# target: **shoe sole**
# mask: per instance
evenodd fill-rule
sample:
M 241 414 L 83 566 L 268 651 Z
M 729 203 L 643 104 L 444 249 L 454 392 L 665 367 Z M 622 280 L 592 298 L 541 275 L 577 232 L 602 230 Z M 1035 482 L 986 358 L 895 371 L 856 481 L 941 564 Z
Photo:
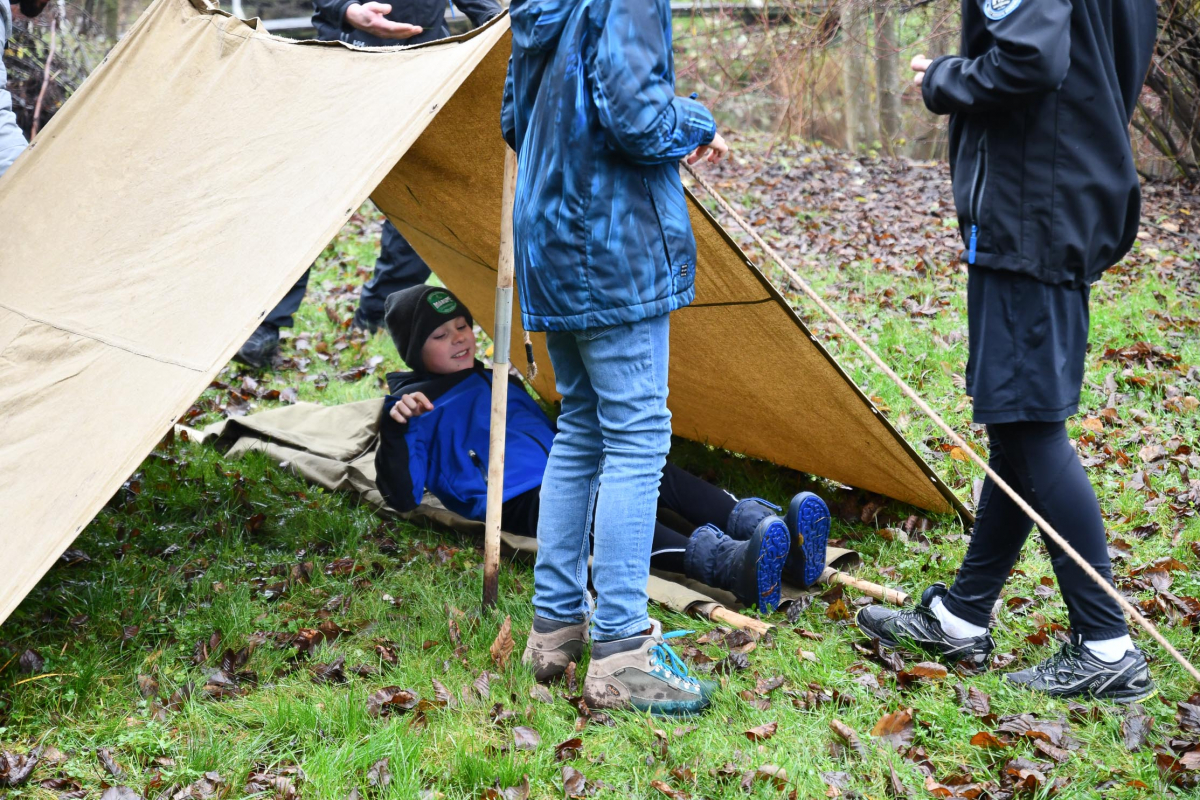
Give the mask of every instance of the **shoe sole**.
M 1156 697 L 1159 693 L 1158 687 L 1152 685 L 1148 690 L 1130 691 L 1122 691 L 1098 694 L 1087 691 L 1068 693 L 1054 694 L 1037 689 L 1032 689 L 1026 684 L 1006 679 L 1004 684 L 1017 688 L 1059 699 L 1086 699 L 1112 702 L 1121 705 L 1126 705 L 1145 701 Z
M 1156 686 L 1146 691 L 1142 692 L 1116 693 L 1109 695 L 1100 695 L 1095 699 L 1106 700 L 1123 705 L 1140 702 L 1154 698 L 1160 693 Z
M 630 701 L 630 706 L 639 712 L 652 714 L 652 716 L 674 718 L 696 716 L 706 711 L 710 704 L 709 699 L 700 699 L 692 701 L 663 701 L 653 702 L 634 699 Z
M 769 613 L 779 606 L 782 598 L 782 574 L 790 549 L 791 535 L 782 523 L 767 524 L 765 531 L 756 531 L 750 543 L 750 547 L 758 546 L 758 556 L 754 564 L 754 584 L 757 590 L 758 608 L 761 613 Z
M 804 563 L 801 574 L 803 588 L 807 588 L 817 582 L 826 567 L 826 549 L 831 527 L 831 517 L 826 504 L 821 498 L 811 492 L 805 492 L 796 496 L 790 504 L 785 519 L 786 526 L 796 540 L 793 545 L 803 554 Z

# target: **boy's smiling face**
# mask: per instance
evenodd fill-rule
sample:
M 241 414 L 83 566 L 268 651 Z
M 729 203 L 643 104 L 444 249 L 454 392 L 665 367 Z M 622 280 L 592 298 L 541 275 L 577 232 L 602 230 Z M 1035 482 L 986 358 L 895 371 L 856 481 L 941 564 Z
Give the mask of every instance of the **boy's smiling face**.
M 424 343 L 421 354 L 426 371 L 437 374 L 449 374 L 471 368 L 474 363 L 475 338 L 472 327 L 467 322 L 465 316 L 458 316 L 435 329 Z

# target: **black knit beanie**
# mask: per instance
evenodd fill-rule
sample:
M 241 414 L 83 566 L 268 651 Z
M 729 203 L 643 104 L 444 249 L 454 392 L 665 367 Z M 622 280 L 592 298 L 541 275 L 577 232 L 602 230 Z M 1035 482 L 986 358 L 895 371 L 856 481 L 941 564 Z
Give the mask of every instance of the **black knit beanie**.
M 445 323 L 459 316 L 465 316 L 468 326 L 474 323 L 470 312 L 455 295 L 445 288 L 426 285 L 419 285 L 393 293 L 385 299 L 385 323 L 401 357 L 411 370 L 421 372 L 425 370 L 421 355 L 424 344 L 432 332 Z

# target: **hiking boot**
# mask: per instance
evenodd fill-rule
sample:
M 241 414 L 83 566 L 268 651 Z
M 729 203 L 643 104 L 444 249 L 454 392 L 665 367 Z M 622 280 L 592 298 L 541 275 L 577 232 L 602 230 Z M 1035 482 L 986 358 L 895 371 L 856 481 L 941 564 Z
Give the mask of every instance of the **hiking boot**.
M 268 323 L 264 323 L 259 325 L 234 356 L 234 359 L 254 369 L 264 369 L 271 365 L 273 357 L 279 346 L 279 328 Z
M 748 541 L 736 541 L 710 524 L 696 529 L 690 537 L 684 556 L 685 573 L 692 578 L 714 587 L 731 591 L 744 606 L 757 606 L 761 613 L 768 613 L 777 607 L 781 599 L 781 574 L 788 555 L 790 537 L 782 521 L 778 517 L 768 516 L 761 519 Z
M 369 335 L 374 335 L 383 324 L 383 319 L 371 317 L 364 312 L 360 305 L 354 313 L 351 323 L 351 327 L 365 332 Z
M 693 633 L 686 630 L 663 635 L 660 622 L 653 620 L 649 633 L 607 642 L 595 642 L 583 690 L 584 699 L 590 709 L 633 709 L 659 716 L 685 716 L 700 713 L 708 707 L 715 684 L 700 681 L 689 675 L 687 667 L 666 643 L 666 639 Z
M 936 583 L 925 590 L 918 605 L 912 609 L 894 610 L 877 605 L 865 606 L 856 615 L 856 624 L 864 633 L 879 640 L 882 645 L 891 648 L 903 646 L 938 656 L 952 664 L 965 660 L 978 669 L 986 669 L 989 665 L 989 656 L 995 645 L 989 633 L 977 637 L 957 638 L 947 635 L 932 609 L 932 601 L 947 594 L 947 587 L 942 583 Z
M 1081 637 L 1073 635 L 1070 641 L 1064 644 L 1057 653 L 1033 667 L 1004 675 L 1007 682 L 1056 697 L 1064 698 L 1087 697 L 1109 700 L 1123 704 L 1141 701 L 1150 698 L 1157 692 L 1150 675 L 1145 657 L 1140 650 L 1129 650 L 1119 661 L 1111 663 L 1101 660 L 1083 644 Z
M 824 572 L 826 565 L 826 549 L 831 526 L 831 517 L 826 503 L 818 496 L 810 492 L 803 492 L 793 496 L 784 519 L 792 538 L 790 555 L 784 569 L 784 576 L 790 583 L 806 588 L 816 583 Z
M 535 615 L 533 623 L 522 658 L 522 663 L 531 668 L 537 681 L 544 682 L 555 680 L 562 676 L 571 662 L 579 662 L 585 645 L 589 640 L 587 620 L 577 623 L 564 623 L 551 620 Z
M 783 522 L 790 535 L 789 556 L 783 570 L 783 578 L 797 587 L 806 588 L 818 581 L 825 568 L 826 546 L 830 530 L 830 517 L 827 506 L 821 498 L 811 492 L 803 492 L 793 498 Z M 782 508 L 760 498 L 747 498 L 738 502 L 729 516 L 726 530 L 732 539 L 748 539 L 763 518 L 774 517 Z

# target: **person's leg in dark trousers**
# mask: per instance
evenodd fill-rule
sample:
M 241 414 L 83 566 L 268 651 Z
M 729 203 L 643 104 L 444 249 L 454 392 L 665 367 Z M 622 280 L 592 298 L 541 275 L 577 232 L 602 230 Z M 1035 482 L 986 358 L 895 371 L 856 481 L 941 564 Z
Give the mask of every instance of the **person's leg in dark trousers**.
M 372 332 L 383 324 L 385 299 L 391 294 L 413 286 L 424 284 L 431 275 L 430 269 L 389 220 L 385 220 L 382 231 L 380 252 L 372 277 L 363 285 L 358 309 L 355 315 L 355 325 Z
M 730 515 L 738 500 L 728 493 L 668 462 L 663 470 L 659 499 L 659 507 L 674 512 L 696 527 L 708 524 L 724 530 Z
M 1061 422 L 1017 422 L 988 425 L 992 468 L 1059 532 L 1107 582 L 1112 583 L 1104 522 L 1095 493 Z M 1007 494 L 997 488 L 989 477 L 985 482 L 974 531 L 964 562 L 944 602 L 947 610 L 972 624 L 988 627 L 991 610 L 1034 524 Z M 1124 636 L 1128 631 L 1121 608 L 1048 538 L 1044 537 L 1061 592 L 1067 604 L 1071 629 L 1088 642 Z
M 268 315 L 264 319 L 262 324 L 272 326 L 277 329 L 284 327 L 292 327 L 294 323 L 294 315 L 298 310 L 305 296 L 311 272 L 311 268 L 304 272 L 292 288 Z
M 306 270 L 280 302 L 268 314 L 234 356 L 235 360 L 254 368 L 261 369 L 270 365 L 279 343 L 279 328 L 290 327 L 294 324 L 294 314 L 299 308 L 305 296 L 311 270 Z

